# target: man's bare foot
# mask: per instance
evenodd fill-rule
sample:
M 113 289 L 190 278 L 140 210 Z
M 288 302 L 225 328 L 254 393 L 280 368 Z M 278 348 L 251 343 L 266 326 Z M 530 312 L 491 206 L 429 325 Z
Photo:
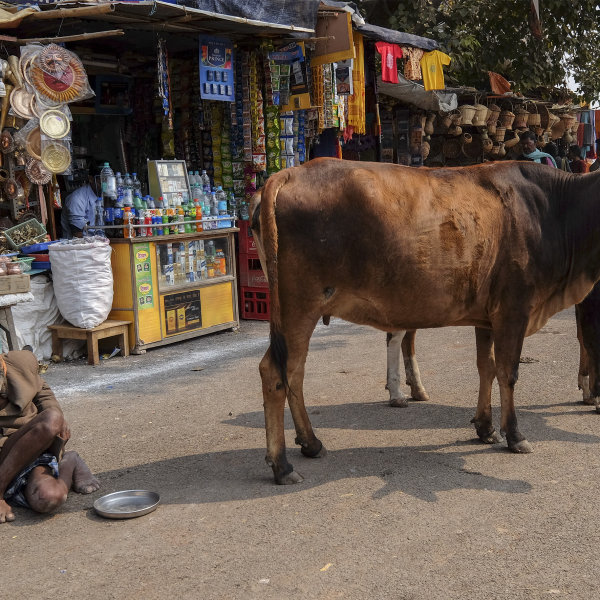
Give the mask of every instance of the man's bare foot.
M 15 517 L 13 512 L 11 508 L 4 500 L 0 498 L 0 524 L 8 521 L 14 521 Z
M 72 489 L 76 492 L 82 494 L 89 494 L 97 491 L 100 487 L 100 483 L 94 476 L 87 465 L 77 452 L 71 451 L 64 454 L 63 461 L 74 461 L 72 484 Z

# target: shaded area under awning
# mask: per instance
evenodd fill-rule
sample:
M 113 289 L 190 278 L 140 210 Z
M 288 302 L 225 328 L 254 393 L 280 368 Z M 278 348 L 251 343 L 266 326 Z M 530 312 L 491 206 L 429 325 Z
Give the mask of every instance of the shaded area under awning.
M 377 81 L 377 93 L 384 94 L 414 105 L 419 108 L 434 111 L 443 111 L 447 112 L 458 107 L 458 99 L 456 93 L 439 90 L 426 91 L 424 86 L 409 80 L 398 74 L 399 84 L 383 82 L 380 75 Z

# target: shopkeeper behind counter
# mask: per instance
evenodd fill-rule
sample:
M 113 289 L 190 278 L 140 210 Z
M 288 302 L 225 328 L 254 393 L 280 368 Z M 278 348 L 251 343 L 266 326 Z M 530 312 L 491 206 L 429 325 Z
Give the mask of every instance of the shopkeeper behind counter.
M 83 238 L 83 231 L 85 226 L 90 224 L 93 225 L 95 221 L 95 216 L 96 200 L 99 194 L 99 185 L 93 174 L 98 171 L 96 162 L 92 161 L 88 173 L 88 181 L 80 187 L 67 196 L 63 204 L 61 220 L 62 237 L 68 239 L 75 237 Z

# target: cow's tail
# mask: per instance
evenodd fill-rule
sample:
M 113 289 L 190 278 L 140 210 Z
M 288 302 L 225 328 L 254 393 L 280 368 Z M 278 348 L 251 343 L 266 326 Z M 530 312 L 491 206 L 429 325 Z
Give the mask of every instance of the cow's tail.
M 270 295 L 270 346 L 271 356 L 279 371 L 284 387 L 289 390 L 287 375 L 288 348 L 282 330 L 281 312 L 278 279 L 278 232 L 276 220 L 276 211 L 277 197 L 280 190 L 289 180 L 290 176 L 289 169 L 269 177 L 262 190 L 260 202 L 255 206 L 252 218 L 252 227 L 259 238 L 268 280 Z

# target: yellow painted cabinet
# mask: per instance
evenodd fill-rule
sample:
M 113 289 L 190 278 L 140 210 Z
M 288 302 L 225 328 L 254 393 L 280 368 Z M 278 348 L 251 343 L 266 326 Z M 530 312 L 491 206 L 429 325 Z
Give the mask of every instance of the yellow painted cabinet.
M 130 336 L 132 351 L 139 350 L 238 326 L 239 322 L 235 266 L 234 227 L 190 234 L 112 239 L 112 262 L 114 281 L 114 298 L 110 318 L 131 321 Z

